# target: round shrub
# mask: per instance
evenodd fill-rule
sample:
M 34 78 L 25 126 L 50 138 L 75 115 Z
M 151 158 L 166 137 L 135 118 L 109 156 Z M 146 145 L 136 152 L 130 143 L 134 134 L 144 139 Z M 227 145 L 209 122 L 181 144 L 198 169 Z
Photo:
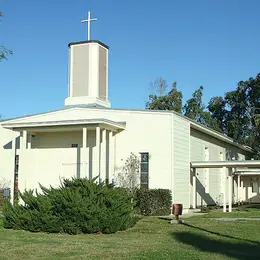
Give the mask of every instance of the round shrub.
M 35 192 L 31 190 L 23 192 L 20 196 L 24 203 L 23 205 L 13 205 L 9 202 L 5 203 L 3 214 L 4 214 L 4 227 L 8 228 L 28 230 L 34 232 L 40 231 L 53 233 L 60 232 L 72 234 L 87 233 L 95 233 L 99 232 L 106 233 L 112 233 L 132 227 L 138 221 L 137 217 L 133 215 L 133 208 L 132 199 L 125 189 L 113 187 L 112 185 L 98 184 L 94 180 L 80 179 L 64 179 L 60 187 L 56 188 L 51 187 L 47 188 L 40 185 L 42 193 Z

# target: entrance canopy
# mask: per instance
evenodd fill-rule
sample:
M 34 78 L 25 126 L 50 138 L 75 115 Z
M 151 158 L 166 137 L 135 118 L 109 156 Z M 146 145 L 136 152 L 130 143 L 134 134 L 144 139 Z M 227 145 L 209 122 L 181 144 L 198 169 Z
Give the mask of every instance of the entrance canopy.
M 249 176 L 250 175 L 260 175 L 260 160 L 244 160 L 242 161 L 194 161 L 190 163 L 191 170 L 193 171 L 193 207 L 196 208 L 196 198 L 197 194 L 196 187 L 197 178 L 196 173 L 196 169 L 203 168 L 218 168 L 222 169 L 224 176 L 224 182 L 223 205 L 223 212 L 226 212 L 226 188 L 227 170 L 228 168 L 228 196 L 229 212 L 232 212 L 232 205 L 233 189 L 232 184 L 233 186 L 233 175 L 238 175 L 238 191 L 240 188 L 240 176 L 245 175 Z
M 13 122 L 5 121 L 7 122 L 1 124 L 5 128 L 10 129 L 14 131 L 20 131 L 24 130 L 31 131 L 52 131 L 57 130 L 55 131 L 63 130 L 61 131 L 69 130 L 73 130 L 87 126 L 90 128 L 92 127 L 93 129 L 98 126 L 102 128 L 116 132 L 120 131 L 125 129 L 126 123 L 124 122 L 117 122 L 105 119 L 99 118 L 97 119 L 93 119 L 71 120 L 52 121 L 36 122 Z

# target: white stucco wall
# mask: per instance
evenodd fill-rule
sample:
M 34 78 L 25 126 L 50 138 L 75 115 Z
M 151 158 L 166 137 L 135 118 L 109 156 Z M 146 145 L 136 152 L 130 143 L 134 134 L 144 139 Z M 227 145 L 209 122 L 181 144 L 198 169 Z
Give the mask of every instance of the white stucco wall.
M 14 152 L 12 140 L 14 140 L 19 135 L 15 132 L 2 128 L 1 123 L 0 121 L 0 184 L 1 184 L 5 183 L 11 190 L 11 194 L 13 194 L 14 182 Z
M 127 158 L 132 152 L 137 155 L 141 152 L 148 152 L 150 157 L 149 162 L 149 188 L 159 188 L 172 189 L 173 183 L 171 182 L 172 162 L 172 113 L 152 113 L 150 112 L 111 110 L 78 108 L 76 109 L 70 109 L 16 120 L 16 122 L 36 122 L 87 119 L 104 118 L 109 120 L 126 122 L 126 129 L 116 134 L 115 139 L 115 175 L 120 172 Z M 44 185 L 51 184 L 55 186 L 59 184 L 59 177 L 66 176 L 75 173 L 77 166 L 77 148 L 70 148 L 72 143 L 82 143 L 82 131 L 74 132 L 36 133 L 32 140 L 32 149 L 21 153 L 19 179 L 19 187 L 22 191 L 25 188 L 35 188 L 39 182 Z M 93 178 L 95 175 L 96 148 L 95 145 L 95 131 L 88 131 L 88 142 L 93 144 Z M 64 167 L 66 163 L 72 165 Z
M 105 119 L 117 122 L 126 122 L 126 128 L 115 135 L 114 140 L 114 158 L 108 158 L 114 161 L 114 177 L 120 172 L 131 152 L 137 155 L 142 152 L 148 152 L 150 157 L 149 162 L 149 188 L 163 188 L 172 190 L 173 202 L 183 204 L 185 208 L 189 208 L 193 201 L 192 184 L 190 173 L 190 161 L 201 161 L 205 159 L 204 152 L 207 146 L 209 153 L 209 160 L 220 160 L 220 152 L 223 152 L 223 159 L 235 157 L 237 159 L 245 159 L 245 153 L 234 146 L 219 140 L 197 130 L 191 129 L 190 121 L 172 113 L 166 112 L 121 110 L 86 108 L 72 108 L 40 115 L 32 116 L 15 120 L 16 123 L 44 122 L 83 119 Z M 82 129 L 70 131 L 52 132 L 36 132 L 32 140 L 32 149 L 24 152 L 18 149 L 16 153 L 20 154 L 19 189 L 35 189 L 39 184 L 58 186 L 62 177 L 70 177 L 74 176 L 87 177 L 97 177 L 97 157 L 95 129 L 87 130 L 87 153 L 83 154 L 82 143 Z M 197 191 L 198 189 L 197 201 L 198 205 L 214 204 L 217 200 L 221 204 L 223 179 L 219 169 L 209 169 L 209 179 L 207 179 L 207 171 L 200 169 L 198 173 Z M 4 176 L 13 176 L 14 156 L 12 149 L 4 149 L 3 146 L 11 141 L 18 133 L 0 128 L 0 173 Z M 103 156 L 101 163 L 101 173 L 104 177 Z M 80 148 L 71 148 L 71 144 L 78 144 Z M 207 193 L 205 187 L 210 190 Z M 107 146 L 109 151 L 109 142 Z

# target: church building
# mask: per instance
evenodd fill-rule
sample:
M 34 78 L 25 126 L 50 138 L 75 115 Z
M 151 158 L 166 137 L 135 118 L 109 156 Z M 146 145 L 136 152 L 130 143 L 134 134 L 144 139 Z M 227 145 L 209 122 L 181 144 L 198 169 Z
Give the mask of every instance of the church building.
M 132 153 L 140 157 L 140 183 L 143 188 L 159 188 L 171 190 L 173 203 L 182 203 L 185 211 L 202 205 L 225 204 L 230 201 L 234 203 L 249 200 L 257 197 L 260 185 L 260 171 L 246 173 L 249 166 L 260 167 L 259 161 L 251 161 L 253 154 L 251 148 L 236 143 L 228 137 L 210 129 L 173 111 L 138 110 L 112 108 L 108 97 L 108 57 L 109 47 L 105 44 L 96 40 L 69 43 L 69 71 L 68 96 L 65 100 L 64 107 L 59 110 L 0 121 L 0 176 L 8 181 L 12 199 L 16 189 L 22 190 L 39 188 L 39 183 L 45 186 L 59 186 L 61 178 L 90 178 L 98 177 L 100 181 L 116 182 L 118 173 L 121 172 L 126 160 Z M 240 172 L 236 171 L 240 166 Z

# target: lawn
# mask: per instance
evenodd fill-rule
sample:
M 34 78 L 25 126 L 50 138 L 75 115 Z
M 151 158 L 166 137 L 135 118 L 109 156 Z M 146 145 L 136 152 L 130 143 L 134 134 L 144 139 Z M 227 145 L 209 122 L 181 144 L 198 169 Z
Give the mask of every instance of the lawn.
M 76 235 L 33 233 L 23 231 L 5 230 L 0 219 L 0 259 L 16 260 L 21 259 L 31 260 L 32 259 L 53 259 L 57 260 L 62 259 L 142 259 L 208 259 L 212 260 L 217 259 L 260 259 L 260 221 L 245 221 L 227 222 L 211 219 L 211 217 L 226 217 L 230 216 L 235 217 L 253 217 L 260 216 L 260 210 L 250 210 L 235 212 L 230 215 L 227 213 L 211 213 L 207 215 L 193 217 L 185 220 L 185 224 L 173 225 L 169 224 L 167 220 L 164 220 L 153 217 L 146 217 L 139 221 L 135 227 L 126 231 L 110 235 L 97 234 L 93 235 Z

